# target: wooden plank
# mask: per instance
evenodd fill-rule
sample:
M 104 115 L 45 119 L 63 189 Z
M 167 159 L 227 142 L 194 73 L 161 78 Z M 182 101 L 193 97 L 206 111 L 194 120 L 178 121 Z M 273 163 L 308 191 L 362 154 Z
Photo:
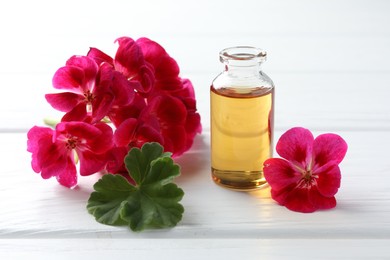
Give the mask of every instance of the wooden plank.
M 132 233 L 128 229 L 105 226 L 98 223 L 87 213 L 85 206 L 93 185 L 99 176 L 84 177 L 80 179 L 79 187 L 71 191 L 58 185 L 55 180 L 43 180 L 31 170 L 29 154 L 25 152 L 26 138 L 24 134 L 0 134 L 2 149 L 1 157 L 3 162 L 2 171 L 3 180 L 0 185 L 0 198 L 9 198 L 0 200 L 2 211 L 0 217 L 0 238 L 94 238 L 99 237 L 130 238 L 213 238 L 302 239 L 306 238 L 325 239 L 390 239 L 390 194 L 388 190 L 390 164 L 387 159 L 386 149 L 390 144 L 387 132 L 346 131 L 338 133 L 349 142 L 349 151 L 341 167 L 343 175 L 342 186 L 337 196 L 338 206 L 333 210 L 308 214 L 295 213 L 279 206 L 270 198 L 269 189 L 248 193 L 235 192 L 221 188 L 212 183 L 209 173 L 209 138 L 207 133 L 197 139 L 192 150 L 176 160 L 182 167 L 182 175 L 177 182 L 184 190 L 186 194 L 182 202 L 186 210 L 182 221 L 175 229 L 158 231 L 148 231 L 140 234 Z
M 362 73 L 358 72 L 340 73 L 334 72 L 312 73 L 300 73 L 272 72 L 268 74 L 273 78 L 276 87 L 275 108 L 275 129 L 284 130 L 294 126 L 304 126 L 309 128 L 323 131 L 348 130 L 390 130 L 390 106 L 388 102 L 390 95 L 388 88 L 390 84 L 390 73 Z M 26 90 L 23 95 L 19 95 L 20 90 L 16 87 L 5 90 L 8 97 L 18 96 L 17 103 L 14 98 L 5 98 L 0 105 L 5 112 L 0 114 L 0 132 L 26 131 L 34 125 L 43 125 L 43 118 L 50 117 L 60 119 L 63 114 L 53 109 L 44 98 L 45 93 L 51 93 L 56 91 L 49 87 L 49 77 L 35 75 L 28 78 L 33 86 L 41 86 L 34 89 Z M 202 123 L 206 131 L 209 126 L 209 87 L 212 81 L 211 73 L 194 73 L 189 75 L 193 82 L 195 88 L 199 112 L 202 118 Z M 28 80 L 22 80 L 27 84 Z
M 263 258 L 272 260 L 285 259 L 301 259 L 310 256 L 320 260 L 337 259 L 387 259 L 390 254 L 388 248 L 390 240 L 376 239 L 372 240 L 364 239 L 338 239 L 334 240 L 324 239 L 295 239 L 291 240 L 279 239 L 208 239 L 204 240 L 194 239 L 107 239 L 20 239 L 16 240 L 0 240 L 0 258 L 6 259 L 98 259 L 131 257 L 133 259 L 158 259 L 162 257 L 169 259 L 235 259 L 239 257 L 250 260 Z

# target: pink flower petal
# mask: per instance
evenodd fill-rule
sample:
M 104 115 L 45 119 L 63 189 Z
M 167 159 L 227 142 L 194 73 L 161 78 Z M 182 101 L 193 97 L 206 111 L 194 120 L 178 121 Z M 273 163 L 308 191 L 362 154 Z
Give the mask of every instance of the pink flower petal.
M 341 174 L 340 169 L 337 164 L 333 164 L 326 167 L 322 167 L 322 169 L 318 169 L 322 172 L 316 172 L 318 176 L 317 182 L 318 186 L 318 190 L 322 196 L 329 197 L 330 197 L 334 196 L 337 192 L 340 186 L 341 178 Z
M 41 174 L 42 178 L 46 179 L 58 175 L 62 170 L 66 168 L 67 161 L 69 156 L 69 153 L 61 142 L 52 143 L 52 141 L 42 139 L 40 143 L 41 147 L 37 155 L 38 159 L 38 163 L 40 164 L 41 168 Z
M 293 184 L 297 185 L 302 177 L 301 173 L 296 171 L 289 162 L 283 159 L 279 158 L 270 158 L 265 161 L 263 169 L 264 175 L 265 178 L 273 190 L 282 190 L 289 186 Z
M 100 154 L 105 153 L 112 148 L 114 144 L 113 137 L 113 130 L 110 126 L 105 123 L 98 123 L 93 125 L 96 129 L 100 130 L 100 134 L 99 134 L 95 136 L 91 136 L 91 138 L 89 138 L 87 146 L 89 150 L 90 150 L 96 154 Z
M 132 141 L 135 136 L 135 132 L 137 127 L 138 122 L 137 119 L 133 118 L 129 118 L 121 123 L 117 128 L 115 131 L 114 137 L 115 143 L 118 146 L 127 146 Z
M 273 200 L 274 200 L 280 205 L 284 206 L 287 198 L 288 198 L 290 191 L 294 189 L 296 186 L 295 182 L 279 190 L 276 190 L 271 188 L 271 196 Z
M 102 120 L 108 113 L 111 107 L 114 100 L 114 95 L 110 93 L 107 93 L 99 95 L 93 100 L 92 105 L 92 123 L 96 123 Z
M 140 67 L 144 65 L 144 60 L 142 52 L 138 46 L 133 39 L 126 37 L 121 37 L 116 40 L 119 44 L 115 57 L 114 61 L 115 69 L 124 74 L 127 78 L 136 76 Z
M 131 147 L 141 147 L 144 143 L 149 142 L 157 142 L 163 145 L 164 144 L 164 140 L 160 133 L 150 126 L 145 124 L 141 125 L 141 124 L 137 119 L 133 118 L 129 118 L 119 125 L 115 132 L 114 136 L 115 144 L 118 146 L 133 148 Z
M 87 116 L 86 105 L 83 101 L 82 103 L 80 103 L 62 117 L 61 121 L 67 122 L 76 121 L 83 121 L 85 120 Z
M 139 82 L 135 81 L 130 81 L 124 77 L 122 73 L 114 72 L 113 75 L 112 84 L 111 88 L 114 94 L 115 98 L 115 104 L 121 106 L 127 105 L 131 103 L 133 100 L 135 95 L 135 91 L 133 90 L 141 88 Z
M 96 127 L 90 124 L 83 122 L 62 122 L 58 124 L 57 123 L 56 130 L 57 132 L 66 136 L 71 136 L 80 137 L 84 139 L 93 139 L 100 135 L 102 131 Z
M 64 177 L 67 174 L 76 174 L 76 169 L 71 157 L 70 158 L 71 153 L 69 153 L 61 142 L 56 142 L 55 144 L 50 141 L 46 140 L 41 140 L 40 145 L 40 150 L 37 152 L 38 162 L 40 166 L 40 171 L 42 179 L 47 179 L 53 177 L 58 177 L 60 175 Z M 69 184 L 61 183 L 62 185 L 70 187 L 74 185 Z
M 154 88 L 156 91 L 160 91 L 166 94 L 166 92 L 169 92 L 170 95 L 176 95 L 176 93 L 181 91 L 183 88 L 183 86 L 179 77 L 172 77 L 170 78 L 166 78 L 160 79 L 156 78 Z M 181 93 L 177 95 L 180 95 L 181 97 Z
M 317 210 L 328 209 L 332 208 L 336 206 L 336 201 L 334 197 L 326 197 L 322 195 L 319 191 L 317 186 L 315 182 L 309 186 L 306 184 L 300 183 L 299 185 L 293 184 L 286 186 L 281 190 L 271 189 L 271 194 L 272 198 L 280 204 L 284 206 L 293 211 L 305 213 L 309 213 L 313 212 Z M 306 182 L 302 178 L 301 182 Z
M 75 165 L 73 161 L 70 157 L 66 158 L 68 159 L 67 162 L 63 168 L 58 170 L 57 173 L 56 178 L 58 182 L 62 185 L 66 187 L 71 188 L 77 185 L 77 171 Z
M 163 88 L 159 86 L 155 88 L 162 88 L 161 91 L 165 94 L 166 94 L 177 97 L 178 98 L 184 103 L 187 108 L 188 112 L 196 112 L 196 104 L 195 93 L 191 82 L 187 79 L 183 79 L 177 78 L 177 83 L 173 83 L 172 82 L 168 84 L 169 88 L 163 87 Z M 175 87 L 174 84 L 179 84 L 180 86 L 179 87 Z M 173 88 L 171 88 L 172 86 L 173 84 Z M 161 93 L 156 92 L 159 94 Z
M 87 176 L 103 170 L 108 161 L 108 154 L 97 154 L 93 152 L 88 151 L 84 151 L 82 152 L 78 152 L 78 154 L 80 161 L 80 175 L 85 176 Z
M 102 63 L 99 68 L 99 69 L 96 82 L 97 82 L 96 87 L 93 91 L 96 95 L 99 93 L 104 92 L 108 92 L 111 87 L 113 79 L 115 73 L 121 74 L 123 76 L 122 74 L 114 70 L 113 65 L 111 65 L 107 63 Z
M 312 191 L 305 188 L 296 188 L 292 190 L 291 190 L 288 197 L 286 198 L 285 205 L 288 209 L 299 212 L 305 213 L 309 213 L 313 212 L 317 209 L 313 203 L 312 205 L 310 198 L 311 192 Z
M 51 128 L 47 127 L 42 127 L 34 126 L 28 131 L 27 136 L 28 139 L 27 144 L 27 151 L 29 152 L 33 152 L 37 151 L 40 147 L 39 143 L 41 139 L 46 139 L 51 140 L 54 132 Z
M 115 127 L 119 127 L 122 122 L 129 118 L 138 118 L 141 112 L 146 106 L 145 100 L 139 96 L 138 92 L 133 101 L 129 105 L 123 106 L 113 106 L 108 116 L 115 126 Z
M 191 139 L 194 138 L 195 135 L 201 133 L 202 131 L 201 119 L 199 114 L 197 113 L 191 113 L 187 115 L 187 117 L 185 127 L 187 134 Z
M 85 93 L 87 90 L 91 90 L 95 82 L 98 70 L 98 66 L 92 59 L 85 56 L 73 56 L 67 61 L 66 66 L 62 67 L 56 71 L 52 81 L 54 87 L 58 89 L 69 89 L 81 94 Z
M 280 156 L 290 161 L 295 164 L 295 163 L 300 164 L 302 168 L 306 169 L 311 160 L 313 146 L 313 142 L 314 138 L 311 132 L 307 129 L 299 127 L 296 127 L 289 130 L 282 135 L 279 140 L 276 146 L 276 150 Z
M 142 93 L 149 93 L 151 90 L 153 88 L 155 79 L 153 69 L 149 64 L 145 64 L 145 65 L 139 67 L 137 79 L 138 79 L 141 84 L 142 88 L 136 89 Z
M 107 164 L 106 169 L 109 173 L 114 173 L 112 174 L 124 172 L 127 173 L 127 170 L 124 164 L 124 159 L 128 152 L 127 148 L 125 147 L 113 147 L 108 153 L 108 160 Z M 129 176 L 128 173 L 127 176 Z
M 145 60 L 153 66 L 155 70 L 156 79 L 161 80 L 167 78 L 177 78 L 179 74 L 179 67 L 175 60 L 171 58 L 162 46 L 155 42 L 147 38 L 139 38 L 136 42 L 142 50 Z
M 163 145 L 165 150 L 173 153 L 173 156 L 178 156 L 182 154 L 183 154 L 186 149 L 187 141 L 187 137 L 186 132 L 184 127 L 179 125 L 173 125 L 168 128 L 162 130 L 162 135 L 164 139 Z
M 70 111 L 78 104 L 84 99 L 84 97 L 78 94 L 69 92 L 63 92 L 65 93 L 46 94 L 45 97 L 47 101 L 53 108 L 63 112 L 68 112 Z
M 342 161 L 346 154 L 348 148 L 347 144 L 339 135 L 333 134 L 322 134 L 317 137 L 314 141 L 313 148 L 314 160 L 318 168 L 324 165 L 329 162 L 334 162 L 338 164 Z
M 92 47 L 89 51 L 87 55 L 89 57 L 93 59 L 94 59 L 97 64 L 102 64 L 100 63 L 106 62 L 112 65 L 113 67 L 113 58 L 108 55 L 100 50 Z
M 192 83 L 189 79 L 181 79 L 183 87 L 182 88 L 181 95 L 179 96 L 189 98 L 195 101 L 195 92 Z
M 72 66 L 66 66 L 58 69 L 55 73 L 52 80 L 53 87 L 57 89 L 65 89 L 72 90 L 76 92 L 81 94 L 83 93 L 82 88 L 83 83 L 85 78 L 83 70 L 80 68 Z
M 334 196 L 330 197 L 322 196 L 318 190 L 316 189 L 314 189 L 309 198 L 310 198 L 311 203 L 316 209 L 317 210 L 325 210 L 330 209 L 335 207 L 337 203 L 335 198 Z
M 84 78 L 85 82 L 95 81 L 96 76 L 98 72 L 98 66 L 95 61 L 91 58 L 86 56 L 73 56 L 66 62 L 66 66 L 72 67 L 76 67 L 81 68 L 84 74 Z
M 122 37 L 116 40 L 119 44 L 119 46 L 115 58 L 114 63 L 115 69 L 123 74 L 126 78 L 138 80 L 141 84 L 137 90 L 142 93 L 148 93 L 152 89 L 155 80 L 154 75 L 154 69 L 152 65 L 145 61 L 142 51 L 133 39 L 126 37 Z
M 186 108 L 182 102 L 178 98 L 166 95 L 157 96 L 157 97 L 150 101 L 147 108 L 145 109 L 141 115 L 141 118 L 147 122 L 151 120 L 154 120 L 153 117 L 156 117 L 160 123 L 161 126 L 164 127 L 168 125 L 184 125 L 185 123 L 187 113 Z
M 32 168 L 36 173 L 40 173 L 42 169 L 41 161 L 42 163 L 42 157 L 46 156 L 46 151 L 42 151 L 48 146 L 54 145 L 52 140 L 54 131 L 51 128 L 34 126 L 28 131 L 27 136 L 28 139 L 27 144 L 27 151 L 32 153 L 32 163 L 31 161 Z
M 140 148 L 144 143 L 149 142 L 157 142 L 164 146 L 164 140 L 160 132 L 159 132 L 152 127 L 148 125 L 141 125 L 137 131 L 137 132 L 135 140 L 135 146 Z

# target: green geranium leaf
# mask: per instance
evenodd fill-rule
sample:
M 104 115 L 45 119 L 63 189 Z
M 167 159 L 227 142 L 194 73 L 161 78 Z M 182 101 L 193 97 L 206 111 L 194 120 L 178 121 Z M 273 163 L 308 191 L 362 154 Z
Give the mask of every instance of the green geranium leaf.
M 157 143 L 146 143 L 141 149 L 137 148 L 131 149 L 125 159 L 125 164 L 132 179 L 136 182 L 136 186 L 131 185 L 123 176 L 107 174 L 103 176 L 94 186 L 95 191 L 90 196 L 87 206 L 88 212 L 95 216 L 95 219 L 100 223 L 117 226 L 122 225 L 127 225 L 134 231 L 141 231 L 147 228 L 162 228 L 173 227 L 181 220 L 184 210 L 183 206 L 179 203 L 184 194 L 183 190 L 179 188 L 176 184 L 172 183 L 173 179 L 180 174 L 180 168 L 170 157 L 171 153 L 164 153 L 162 146 Z
M 149 171 L 150 166 L 152 161 L 162 156 L 163 152 L 163 147 L 155 143 L 145 143 L 141 149 L 131 149 L 127 156 L 125 158 L 125 165 L 128 171 L 136 183 L 137 185 L 141 184 L 144 178 Z
M 120 212 L 129 194 L 135 192 L 136 188 L 129 183 L 125 178 L 120 175 L 116 175 L 106 174 L 94 185 L 95 192 L 91 194 L 87 204 L 87 208 L 88 212 L 95 216 L 96 220 L 101 223 L 109 225 L 125 225 L 128 223 L 120 217 Z

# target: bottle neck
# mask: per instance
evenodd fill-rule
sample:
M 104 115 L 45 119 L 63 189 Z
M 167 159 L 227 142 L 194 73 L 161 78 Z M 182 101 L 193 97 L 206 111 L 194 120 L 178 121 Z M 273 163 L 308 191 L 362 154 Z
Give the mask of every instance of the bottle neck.
M 237 62 L 238 61 L 235 62 L 225 63 L 225 74 L 226 72 L 229 76 L 236 77 L 250 77 L 259 75 L 259 74 L 261 70 L 261 63 L 257 62 L 254 62 L 250 63 L 241 61 Z

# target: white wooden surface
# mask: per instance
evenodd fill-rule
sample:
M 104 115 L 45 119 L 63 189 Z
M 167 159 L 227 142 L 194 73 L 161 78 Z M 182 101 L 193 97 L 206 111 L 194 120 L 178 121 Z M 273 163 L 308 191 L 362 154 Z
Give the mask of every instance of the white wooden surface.
M 0 178 L 0 259 L 101 259 L 117 257 L 180 259 L 261 259 L 390 259 L 390 162 L 389 158 L 390 136 L 390 1 L 369 0 L 323 1 L 261 1 L 257 0 L 139 1 L 26 1 L 0 2 L 0 81 L 2 93 L 0 97 Z M 146 36 L 160 43 L 179 63 L 183 76 L 191 79 L 195 87 L 204 130 L 203 134 L 197 137 L 193 149 L 176 161 L 182 165 L 182 175 L 177 181 L 186 194 L 182 202 L 185 208 L 184 219 L 174 229 L 133 233 L 127 229 L 100 225 L 86 212 L 85 205 L 97 176 L 81 178 L 78 189 L 68 190 L 58 185 L 55 180 L 44 181 L 30 169 L 30 155 L 26 151 L 26 131 L 34 125 L 41 125 L 45 116 L 58 116 L 45 101 L 43 95 L 52 91 L 51 76 L 72 54 L 85 54 L 92 45 L 113 54 L 116 49 L 114 38 L 124 35 L 136 38 Z M 337 195 L 338 205 L 334 210 L 305 214 L 295 213 L 277 205 L 270 197 L 268 189 L 250 193 L 233 192 L 214 185 L 209 177 L 209 84 L 222 68 L 218 61 L 218 51 L 226 47 L 243 44 L 263 47 L 270 55 L 263 69 L 276 83 L 276 139 L 293 125 L 307 127 L 315 133 L 334 132 L 344 137 L 350 146 L 342 165 L 342 187 Z

